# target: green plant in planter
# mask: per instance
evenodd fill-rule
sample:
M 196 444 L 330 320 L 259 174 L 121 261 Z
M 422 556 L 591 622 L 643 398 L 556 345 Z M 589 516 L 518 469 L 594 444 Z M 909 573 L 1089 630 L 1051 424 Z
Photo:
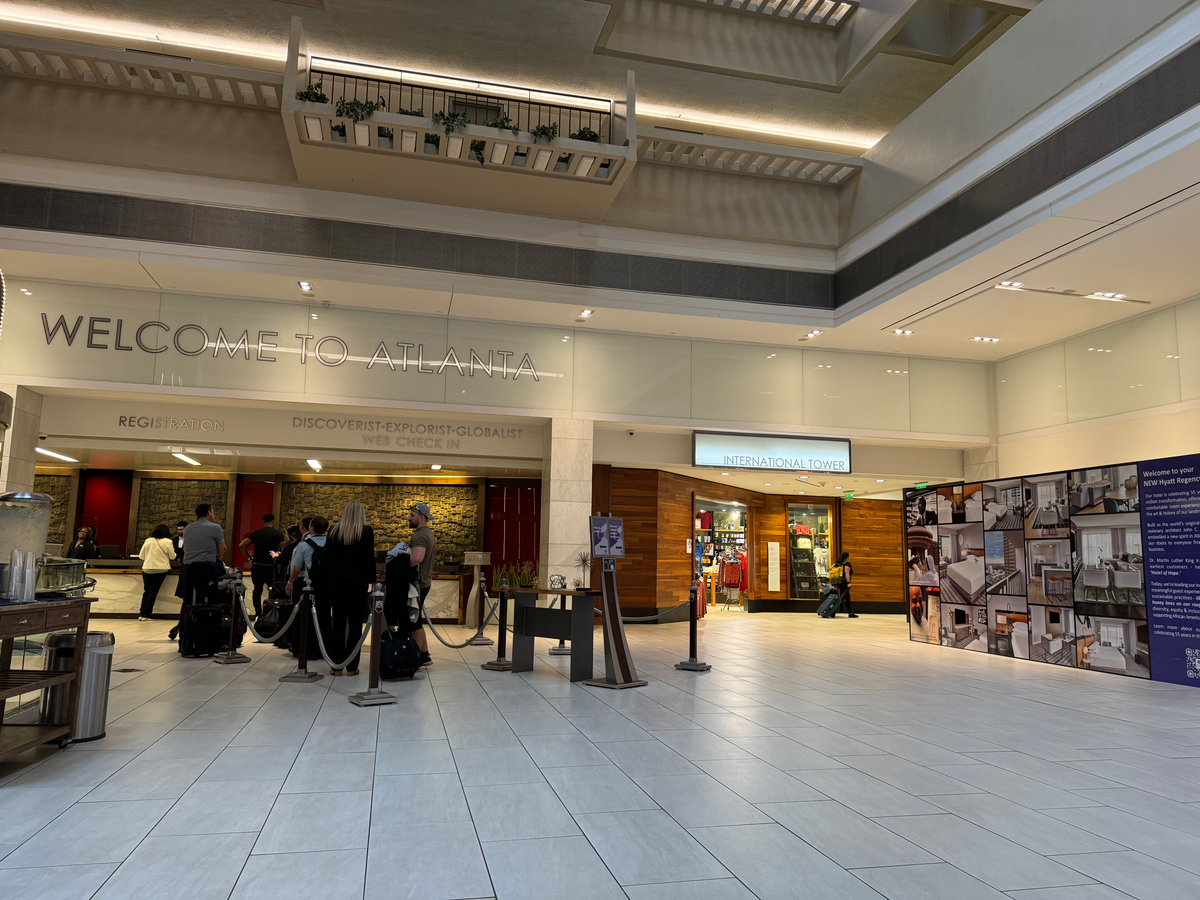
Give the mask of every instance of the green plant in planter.
M 543 139 L 549 141 L 557 138 L 559 131 L 559 125 L 557 122 L 550 125 L 540 125 L 530 130 L 530 133 L 533 138 L 535 143 Z
M 427 144 L 432 144 L 435 146 L 440 146 L 440 135 L 435 133 L 425 133 L 424 138 L 424 142 Z
M 485 163 L 484 154 L 486 147 L 486 141 L 482 140 L 472 140 L 469 147 L 471 153 L 475 154 L 477 160 L 482 167 Z
M 437 112 L 432 117 L 434 124 L 441 126 L 447 136 L 468 124 L 468 118 L 466 114 L 460 113 L 455 113 Z
M 518 127 L 507 114 L 494 119 L 486 120 L 481 123 L 484 127 L 490 127 L 505 130 L 509 130 L 514 136 L 518 136 L 519 131 Z
M 394 139 L 394 133 L 393 129 L 389 128 L 384 128 L 382 127 L 378 129 L 378 136 L 382 138 L 390 139 Z
M 418 117 L 424 117 L 423 108 L 419 109 L 406 109 L 402 107 L 397 109 L 397 114 L 402 115 Z
M 335 123 L 331 125 L 331 132 L 335 133 L 344 138 L 346 137 L 346 127 L 345 123 Z
M 582 126 L 579 130 L 569 135 L 570 139 L 600 143 L 602 137 L 596 132 L 587 126 Z
M 297 92 L 296 99 L 302 101 L 307 101 L 319 103 L 328 103 L 329 99 L 322 91 L 323 81 L 319 80 L 316 84 L 310 84 L 303 90 Z
M 338 100 L 336 107 L 336 115 L 340 118 L 349 118 L 356 124 L 368 118 L 376 111 L 385 107 L 385 102 L 381 96 L 377 102 L 369 101 L 361 101 L 354 99 L 348 101 L 344 98 Z

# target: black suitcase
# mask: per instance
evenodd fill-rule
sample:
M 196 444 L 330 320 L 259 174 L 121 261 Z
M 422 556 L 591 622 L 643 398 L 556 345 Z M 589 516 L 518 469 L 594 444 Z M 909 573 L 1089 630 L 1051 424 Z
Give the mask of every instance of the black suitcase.
M 204 604 L 193 604 L 184 608 L 179 627 L 179 653 L 185 657 L 197 657 L 210 656 L 227 648 L 229 624 L 226 610 L 219 606 Z
M 395 634 L 389 629 L 381 632 L 379 674 L 380 680 L 390 680 L 404 678 L 413 678 L 421 668 L 422 656 L 420 649 L 411 636 Z
M 822 589 L 822 599 L 817 609 L 817 613 L 820 617 L 827 618 L 834 617 L 841 602 L 840 594 L 836 588 L 832 586 L 827 586 Z

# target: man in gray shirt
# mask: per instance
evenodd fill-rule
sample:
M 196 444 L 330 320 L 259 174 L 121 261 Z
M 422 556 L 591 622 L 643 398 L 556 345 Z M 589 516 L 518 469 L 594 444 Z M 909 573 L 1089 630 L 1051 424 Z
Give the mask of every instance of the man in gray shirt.
M 219 559 L 227 550 L 222 528 L 216 523 L 212 505 L 202 502 L 195 509 L 196 519 L 184 529 L 182 544 L 182 564 L 179 576 L 183 589 L 182 603 L 184 608 L 194 602 L 210 600 L 217 580 L 224 575 L 224 563 Z M 170 640 L 176 640 L 179 628 L 178 623 L 170 632 Z M 181 619 L 185 611 L 181 608 Z
M 422 606 L 431 589 L 432 572 L 437 548 L 437 539 L 428 524 L 435 520 L 427 503 L 419 502 L 410 509 L 409 524 L 414 530 L 409 542 L 411 549 L 411 564 L 418 567 L 420 586 L 420 598 Z M 422 652 L 422 665 L 429 665 L 432 661 L 428 648 L 428 643 L 423 627 L 413 631 L 412 635 Z

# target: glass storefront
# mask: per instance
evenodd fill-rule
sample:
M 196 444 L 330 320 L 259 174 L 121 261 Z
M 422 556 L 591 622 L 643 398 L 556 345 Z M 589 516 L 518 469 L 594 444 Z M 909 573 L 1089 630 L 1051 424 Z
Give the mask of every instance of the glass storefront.
M 707 577 L 714 598 L 719 592 L 739 602 L 747 584 L 747 556 L 750 530 L 749 509 L 737 503 L 723 503 L 696 498 L 695 502 L 694 543 L 694 558 L 697 574 Z
M 787 530 L 790 565 L 790 599 L 818 599 L 820 595 L 820 579 L 829 577 L 830 555 L 834 539 L 830 506 L 823 504 L 788 504 Z

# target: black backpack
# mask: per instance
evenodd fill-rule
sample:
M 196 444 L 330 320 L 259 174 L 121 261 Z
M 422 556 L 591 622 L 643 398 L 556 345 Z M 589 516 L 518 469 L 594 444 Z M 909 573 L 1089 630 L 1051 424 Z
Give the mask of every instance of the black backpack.
M 413 678 L 422 666 L 422 655 L 419 647 L 410 635 L 393 632 L 390 628 L 381 632 L 380 651 L 379 676 L 381 680 L 389 680 L 401 678 Z
M 324 594 L 329 586 L 331 565 L 328 550 L 329 541 L 327 537 L 325 545 L 318 545 L 310 538 L 305 538 L 304 542 L 312 548 L 312 554 L 308 570 L 308 581 L 314 593 L 319 596 Z

